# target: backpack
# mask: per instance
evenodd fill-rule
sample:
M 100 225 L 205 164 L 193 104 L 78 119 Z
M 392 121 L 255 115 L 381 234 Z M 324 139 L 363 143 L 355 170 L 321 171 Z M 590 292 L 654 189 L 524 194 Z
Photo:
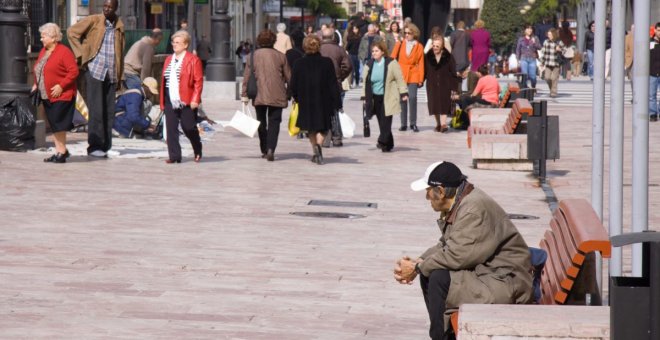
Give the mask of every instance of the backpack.
M 469 124 L 469 119 L 467 113 L 460 109 L 461 108 L 456 108 L 450 122 L 449 126 L 454 129 L 461 130 L 465 130 L 468 128 Z

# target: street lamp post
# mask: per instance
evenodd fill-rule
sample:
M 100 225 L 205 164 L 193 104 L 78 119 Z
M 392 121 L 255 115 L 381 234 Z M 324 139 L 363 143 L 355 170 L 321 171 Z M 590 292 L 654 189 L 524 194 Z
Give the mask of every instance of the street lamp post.
M 230 58 L 230 21 L 233 19 L 227 15 L 228 11 L 228 0 L 214 0 L 214 14 L 211 19 L 211 28 L 212 58 L 209 60 L 205 71 L 207 80 L 212 81 L 235 81 L 235 68 L 233 63 Z
M 3 37 L 0 41 L 0 97 L 13 97 L 19 95 L 27 96 L 30 90 L 27 84 L 27 78 L 28 72 L 26 34 L 27 26 L 29 19 L 20 13 L 22 9 L 23 0 L 0 0 L 0 36 Z

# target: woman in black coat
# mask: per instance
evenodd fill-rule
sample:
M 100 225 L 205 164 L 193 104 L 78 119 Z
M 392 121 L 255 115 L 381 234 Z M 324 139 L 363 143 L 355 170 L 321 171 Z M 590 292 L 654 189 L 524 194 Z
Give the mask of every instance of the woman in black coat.
M 337 82 L 333 64 L 331 59 L 321 56 L 319 52 L 321 43 L 317 35 L 308 35 L 303 41 L 303 46 L 306 56 L 295 63 L 290 83 L 292 96 L 298 104 L 298 116 L 296 125 L 302 130 L 308 132 L 310 142 L 313 148 L 314 155 L 311 160 L 319 165 L 323 164 L 323 160 L 321 148 L 324 138 L 324 133 L 331 128 L 331 116 L 337 110 L 341 108 L 340 89 Z
M 429 115 L 435 116 L 436 124 L 435 132 L 445 132 L 448 130 L 447 123 L 447 116 L 451 111 L 451 91 L 457 91 L 460 80 L 457 74 L 455 61 L 453 57 L 444 46 L 444 37 L 441 35 L 435 37 L 432 42 L 432 48 L 425 54 L 425 75 L 428 103 L 428 107 Z

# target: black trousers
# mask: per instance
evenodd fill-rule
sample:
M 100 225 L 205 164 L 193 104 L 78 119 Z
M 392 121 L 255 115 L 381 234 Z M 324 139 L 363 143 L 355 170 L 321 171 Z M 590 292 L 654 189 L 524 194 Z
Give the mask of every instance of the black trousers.
M 468 106 L 477 103 L 492 106 L 493 104 L 479 97 L 475 97 L 470 95 L 471 94 L 463 94 L 465 95 L 461 95 L 459 99 L 458 104 L 461 109 L 461 110 L 465 110 Z
M 201 140 L 197 126 L 197 109 L 192 109 L 189 105 L 179 109 L 174 109 L 171 104 L 168 93 L 168 89 L 165 89 L 166 94 L 165 99 L 165 113 L 167 136 L 167 141 L 169 160 L 179 161 L 182 159 L 181 148 L 179 141 L 179 132 L 178 127 L 180 122 L 183 132 L 190 141 L 195 155 L 202 155 L 202 145 Z
M 98 150 L 106 152 L 112 148 L 112 129 L 114 121 L 116 84 L 109 81 L 107 77 L 103 82 L 92 77 L 90 72 L 85 72 L 86 90 L 86 103 L 89 111 L 88 126 L 88 146 L 87 150 L 88 154 Z
M 255 106 L 257 118 L 260 122 L 258 133 L 261 153 L 266 155 L 268 148 L 274 152 L 277 146 L 278 138 L 280 130 L 280 124 L 282 120 L 282 108 L 278 107 L 263 105 Z
M 386 116 L 384 108 L 384 95 L 373 95 L 373 111 L 377 118 L 379 126 L 380 133 L 377 142 L 381 145 L 383 150 L 390 151 L 394 147 L 394 143 L 393 136 L 391 129 L 392 126 L 393 116 Z
M 430 320 L 430 325 L 429 336 L 434 340 L 440 340 L 445 339 L 444 324 L 444 315 L 446 308 L 446 301 L 451 281 L 449 270 L 440 269 L 432 271 L 429 277 L 425 277 L 424 275 L 420 275 L 420 283 Z

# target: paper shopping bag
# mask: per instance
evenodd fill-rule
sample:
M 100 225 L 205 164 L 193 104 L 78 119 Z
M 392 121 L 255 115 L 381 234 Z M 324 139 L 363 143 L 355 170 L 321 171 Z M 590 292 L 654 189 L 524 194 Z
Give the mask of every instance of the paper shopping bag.
M 298 103 L 294 102 L 290 113 L 288 127 L 289 135 L 293 137 L 300 133 L 300 128 L 297 127 L 298 107 Z
M 233 128 L 237 130 L 247 136 L 253 138 L 257 132 L 260 122 L 253 117 L 247 105 L 243 105 L 243 111 L 236 111 L 229 123 L 228 126 Z
M 339 119 L 341 127 L 342 134 L 344 138 L 352 138 L 354 135 L 356 125 L 354 121 L 346 114 L 342 111 L 340 111 L 339 114 Z

